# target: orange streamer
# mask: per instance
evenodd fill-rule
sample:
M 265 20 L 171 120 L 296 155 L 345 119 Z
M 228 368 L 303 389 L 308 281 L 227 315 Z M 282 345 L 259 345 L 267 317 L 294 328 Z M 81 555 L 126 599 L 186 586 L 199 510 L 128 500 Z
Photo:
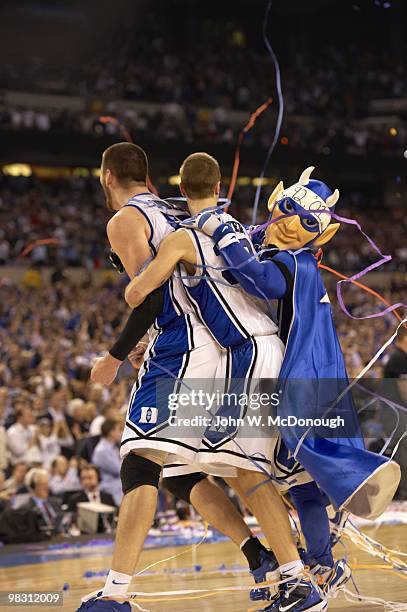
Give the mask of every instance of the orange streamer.
M 99 116 L 99 120 L 102 124 L 111 123 L 117 126 L 127 142 L 133 143 L 134 142 L 129 132 L 126 128 L 116 117 L 110 116 Z M 147 186 L 149 190 L 153 193 L 158 196 L 159 194 L 157 189 L 154 184 L 151 180 L 149 176 L 147 176 Z
M 108 116 L 101 116 L 100 115 L 99 120 L 102 124 L 111 123 L 117 126 L 123 135 L 126 141 L 132 143 L 133 141 L 130 134 L 124 125 L 121 123 L 119 121 L 116 117 Z
M 238 138 L 236 146 L 235 153 L 232 175 L 227 196 L 228 199 L 231 199 L 233 195 L 235 189 L 237 178 L 240 162 L 240 150 L 243 139 L 246 133 L 253 127 L 256 122 L 258 118 L 268 107 L 272 102 L 272 98 L 270 98 L 255 110 L 251 115 L 247 123 L 240 132 Z
M 350 278 L 325 265 L 321 263 L 318 263 L 318 267 L 327 271 L 332 274 L 333 274 L 342 279 L 348 281 L 357 286 L 366 292 L 377 298 L 387 306 L 391 306 L 391 304 L 380 294 L 369 287 L 359 282 L 354 280 L 350 280 Z M 403 319 L 395 309 L 392 313 L 401 322 Z M 403 326 L 406 327 L 406 325 Z
M 54 238 L 45 238 L 47 239 L 42 239 L 36 240 L 28 244 L 18 256 L 18 258 L 27 256 L 35 247 L 43 245 L 57 245 L 59 242 L 59 240 Z

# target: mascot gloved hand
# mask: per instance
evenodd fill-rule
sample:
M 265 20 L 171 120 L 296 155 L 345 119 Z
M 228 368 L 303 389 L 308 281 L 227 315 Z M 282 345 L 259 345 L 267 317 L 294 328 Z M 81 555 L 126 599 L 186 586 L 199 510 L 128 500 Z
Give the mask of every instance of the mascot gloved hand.
M 207 212 L 202 212 L 191 218 L 181 222 L 181 226 L 193 229 L 195 229 L 204 233 L 211 238 L 215 232 L 220 226 L 224 224 L 224 221 L 217 212 L 205 211 Z

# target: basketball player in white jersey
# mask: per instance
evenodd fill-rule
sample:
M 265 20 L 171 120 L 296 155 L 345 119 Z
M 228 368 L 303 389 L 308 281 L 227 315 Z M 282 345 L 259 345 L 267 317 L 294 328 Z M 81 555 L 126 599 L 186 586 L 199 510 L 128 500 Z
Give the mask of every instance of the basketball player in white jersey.
M 183 377 L 214 379 L 222 350 L 195 314 L 179 279 L 171 279 L 164 288 L 161 305 L 155 326 L 155 334 L 148 349 L 149 356 L 141 371 L 130 401 L 121 448 L 123 460 L 121 473 L 124 495 L 120 511 L 112 569 L 109 573 L 102 595 L 118 595 L 126 593 L 141 551 L 145 537 L 152 522 L 156 506 L 158 484 L 162 467 L 169 456 L 171 460 L 189 462 L 199 449 L 203 431 L 186 445 L 185 440 L 173 440 L 167 423 L 170 414 L 159 414 L 155 404 L 157 400 L 157 381 L 174 377 L 173 388 L 176 389 Z M 101 181 L 105 191 L 108 207 L 116 213 L 108 224 L 107 231 L 111 246 L 119 256 L 131 279 L 155 253 L 161 240 L 172 231 L 171 216 L 161 200 L 146 189 L 147 163 L 145 154 L 139 147 L 125 143 L 108 148 L 103 157 Z M 92 599 L 83 604 L 85 610 L 107 610 L 112 600 Z M 127 610 L 126 604 L 114 603 L 118 610 Z M 287 532 L 291 538 L 287 519 Z M 277 528 L 280 537 L 283 530 Z M 206 487 L 211 483 L 203 482 Z
M 133 307 L 139 306 L 147 296 L 170 278 L 182 280 L 198 319 L 204 322 L 217 342 L 225 349 L 221 355 L 217 372 L 218 378 L 228 379 L 231 392 L 251 395 L 252 379 L 277 379 L 283 355 L 283 346 L 276 334 L 277 327 L 227 274 L 210 238 L 187 228 L 175 231 L 163 241 L 156 257 L 139 276 L 133 279 L 126 289 L 126 301 Z M 282 503 L 271 482 L 266 486 L 256 488 L 265 481 L 264 469 L 271 466 L 275 440 L 268 435 L 246 438 L 239 432 L 239 427 L 232 426 L 225 429 L 207 428 L 198 460 L 231 464 L 238 468 L 238 477 L 234 488 L 242 492 L 252 490 L 249 503 L 280 563 L 281 574 L 288 576 L 301 572 L 302 566 L 290 536 L 288 523 Z M 188 156 L 181 168 L 181 191 L 187 198 L 189 211 L 193 215 L 216 206 L 220 187 L 220 171 L 216 160 L 203 152 Z M 301 579 L 298 592 L 304 591 L 302 598 L 305 605 L 298 610 L 325 610 L 327 606 L 313 585 Z M 241 240 L 247 240 L 247 248 L 252 248 L 242 225 L 229 215 L 222 213 L 223 221 L 233 222 Z M 239 412 L 233 415 L 245 416 L 246 406 Z

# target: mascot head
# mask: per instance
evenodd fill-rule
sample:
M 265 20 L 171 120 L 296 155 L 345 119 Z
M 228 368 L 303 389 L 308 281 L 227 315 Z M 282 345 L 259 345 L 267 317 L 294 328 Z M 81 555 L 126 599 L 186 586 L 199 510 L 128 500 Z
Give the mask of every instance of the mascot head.
M 339 198 L 339 192 L 336 188 L 333 193 L 326 184 L 318 180 L 311 180 L 310 176 L 315 167 L 311 166 L 304 170 L 300 177 L 298 182 L 286 189 L 281 181 L 275 188 L 268 201 L 268 206 L 272 220 L 280 218 L 278 222 L 272 223 L 267 227 L 265 241 L 267 245 L 275 245 L 281 249 L 295 250 L 307 246 L 319 247 L 328 242 L 335 234 L 340 226 L 339 222 L 332 225 L 330 212 L 334 212 L 336 204 Z

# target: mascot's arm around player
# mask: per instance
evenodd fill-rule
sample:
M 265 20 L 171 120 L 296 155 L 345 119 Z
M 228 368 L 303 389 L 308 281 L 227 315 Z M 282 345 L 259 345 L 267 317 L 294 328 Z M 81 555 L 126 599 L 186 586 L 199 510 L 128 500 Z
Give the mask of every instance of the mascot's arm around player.
M 337 388 L 338 392 L 331 399 L 336 399 L 347 385 L 346 368 L 334 325 L 328 296 L 319 272 L 313 249 L 329 241 L 339 228 L 339 224 L 330 224 L 331 214 L 339 197 L 339 191 L 332 192 L 324 182 L 309 179 L 312 167 L 303 172 L 298 182 L 285 190 L 282 183 L 277 186 L 269 200 L 271 222 L 266 231 L 266 244 L 271 246 L 265 253 L 266 259 L 261 262 L 248 253 L 235 236 L 233 227 L 227 224 L 220 225 L 216 215 L 207 213 L 196 219 L 196 226 L 213 237 L 232 275 L 250 295 L 265 299 L 279 298 L 279 316 L 280 334 L 287 347 L 280 375 L 280 387 L 283 393 L 278 412 L 281 417 L 298 414 L 307 408 L 303 394 L 315 393 L 315 385 L 321 390 L 320 384 L 326 381 L 334 381 L 326 391 L 328 395 Z M 359 516 L 374 519 L 384 511 L 396 491 L 400 477 L 400 469 L 398 465 L 384 457 L 365 450 L 356 412 L 350 394 L 346 392 L 335 408 L 334 415 L 343 414 L 346 422 L 338 437 L 303 434 L 295 427 L 280 429 L 285 444 L 328 496 L 335 508 L 347 510 Z M 313 414 L 320 418 L 325 415 L 326 402 L 319 399 L 319 405 L 313 407 Z M 297 388 L 293 382 L 301 381 Z

